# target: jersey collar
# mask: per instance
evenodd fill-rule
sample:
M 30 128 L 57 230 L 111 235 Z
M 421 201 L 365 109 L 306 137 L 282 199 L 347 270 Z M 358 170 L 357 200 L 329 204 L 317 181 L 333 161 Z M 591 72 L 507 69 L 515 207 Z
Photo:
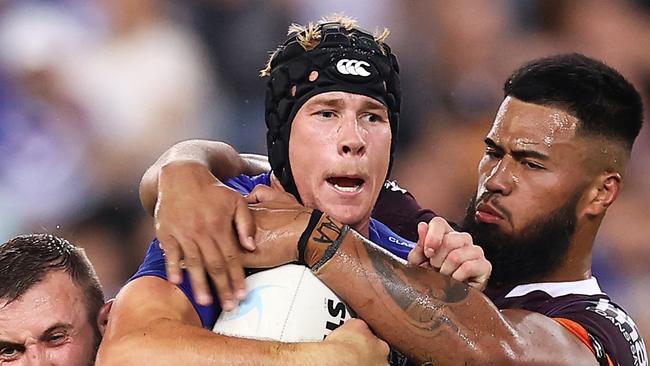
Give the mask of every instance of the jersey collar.
M 590 277 L 592 278 L 577 281 L 557 282 L 534 283 L 516 286 L 504 298 L 520 297 L 528 294 L 534 291 L 542 291 L 548 294 L 552 297 L 558 297 L 571 294 L 586 295 L 600 295 L 604 294 L 601 289 L 595 277 Z

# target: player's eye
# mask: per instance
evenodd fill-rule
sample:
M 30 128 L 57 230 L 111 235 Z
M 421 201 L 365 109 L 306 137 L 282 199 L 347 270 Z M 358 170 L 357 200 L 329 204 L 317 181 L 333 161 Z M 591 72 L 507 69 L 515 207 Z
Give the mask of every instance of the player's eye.
M 67 339 L 67 334 L 64 332 L 58 332 L 51 334 L 47 339 L 48 344 L 51 346 L 57 346 L 62 344 L 65 343 L 66 337 Z
M 5 361 L 9 361 L 17 359 L 24 350 L 22 347 L 9 345 L 10 346 L 5 346 L 1 348 L 0 349 L 0 360 Z
M 530 161 L 523 161 L 523 164 L 528 168 L 532 170 L 541 170 L 545 168 L 541 165 L 537 163 Z
M 371 123 L 375 123 L 384 122 L 385 120 L 383 117 L 377 114 L 373 113 L 367 113 L 362 116 L 362 119 L 366 121 Z
M 330 110 L 321 110 L 314 113 L 314 114 L 324 119 L 330 119 L 335 117 L 336 115 L 336 113 L 334 111 Z

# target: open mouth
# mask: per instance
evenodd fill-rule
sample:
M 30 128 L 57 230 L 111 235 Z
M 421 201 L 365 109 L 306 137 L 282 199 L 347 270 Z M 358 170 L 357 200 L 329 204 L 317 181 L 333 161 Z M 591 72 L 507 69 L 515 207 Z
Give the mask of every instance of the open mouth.
M 365 182 L 363 179 L 355 177 L 330 177 L 326 179 L 327 183 L 334 187 L 337 190 L 341 192 L 351 193 L 359 191 L 363 186 Z

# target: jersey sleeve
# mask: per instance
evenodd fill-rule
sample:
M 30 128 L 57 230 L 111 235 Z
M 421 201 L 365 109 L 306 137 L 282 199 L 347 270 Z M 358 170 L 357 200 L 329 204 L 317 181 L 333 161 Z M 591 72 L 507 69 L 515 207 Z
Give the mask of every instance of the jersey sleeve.
M 249 176 L 243 174 L 237 177 L 228 179 L 223 183 L 227 186 L 234 189 L 243 195 L 247 195 L 253 190 L 255 186 L 262 184 L 263 185 L 270 186 L 270 177 L 273 172 L 268 172 L 255 176 Z
M 214 300 L 214 304 L 210 306 L 203 306 L 198 304 L 195 299 L 192 289 L 187 271 L 183 270 L 183 280 L 181 284 L 177 285 L 188 298 L 200 318 L 204 328 L 212 329 L 221 310 L 216 292 L 211 284 L 210 289 Z M 154 239 L 150 245 L 144 260 L 135 274 L 129 280 L 129 282 L 145 276 L 152 276 L 161 278 L 167 280 L 167 275 L 165 267 L 164 253 L 160 247 L 158 239 Z
M 369 238 L 372 242 L 386 250 L 392 254 L 406 261 L 409 253 L 415 246 L 415 242 L 410 241 L 401 237 L 392 231 L 389 227 L 375 219 L 371 218 L 369 234 Z
M 599 300 L 576 303 L 558 313 L 553 315 L 553 318 L 581 339 L 592 351 L 601 365 L 642 366 L 648 366 L 647 350 L 643 339 L 636 325 L 630 316 L 621 308 L 608 299 L 603 298 Z

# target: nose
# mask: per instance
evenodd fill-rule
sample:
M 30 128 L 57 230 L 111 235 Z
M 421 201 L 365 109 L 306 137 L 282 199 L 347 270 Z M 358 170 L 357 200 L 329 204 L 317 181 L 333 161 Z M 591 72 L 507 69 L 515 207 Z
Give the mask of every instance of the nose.
M 493 165 L 487 175 L 484 185 L 486 190 L 493 194 L 497 193 L 506 196 L 511 193 L 515 182 L 512 169 L 515 162 L 507 156 L 505 156 Z
M 365 131 L 357 121 L 356 116 L 349 116 L 342 121 L 338 128 L 338 151 L 340 155 L 358 156 L 365 154 L 366 146 Z

